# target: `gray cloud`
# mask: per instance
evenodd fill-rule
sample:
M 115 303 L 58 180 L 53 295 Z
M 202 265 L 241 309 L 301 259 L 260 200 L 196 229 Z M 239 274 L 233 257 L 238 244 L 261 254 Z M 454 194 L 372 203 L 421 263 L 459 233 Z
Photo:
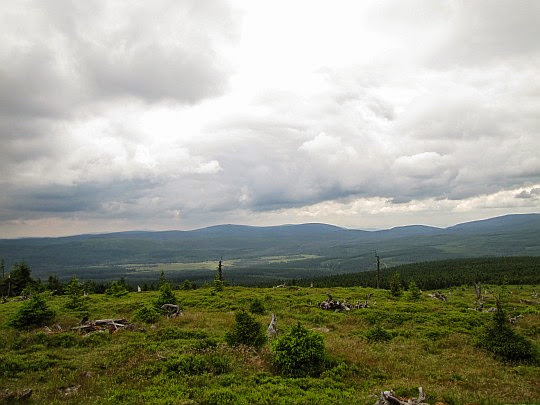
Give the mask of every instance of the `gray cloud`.
M 523 190 L 519 193 L 515 195 L 515 198 L 524 199 L 539 198 L 540 196 L 540 188 L 532 188 L 529 190 Z
M 540 49 L 540 44 L 536 39 L 540 34 L 540 4 L 533 0 L 528 0 L 516 2 L 508 0 L 498 0 L 494 1 L 485 0 L 476 2 L 451 3 L 452 14 L 448 23 L 448 32 L 441 46 L 434 52 L 432 61 L 440 66 L 449 63 L 460 65 L 483 65 L 493 63 L 507 63 L 514 58 L 526 57 L 531 56 L 535 57 Z

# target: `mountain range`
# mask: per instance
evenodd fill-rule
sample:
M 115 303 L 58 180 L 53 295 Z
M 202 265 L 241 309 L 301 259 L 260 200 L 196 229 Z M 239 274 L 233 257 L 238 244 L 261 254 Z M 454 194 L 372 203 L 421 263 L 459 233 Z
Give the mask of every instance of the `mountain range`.
M 374 256 L 376 250 L 385 267 L 409 263 L 470 257 L 523 256 L 540 256 L 540 213 L 510 215 L 464 223 L 445 228 L 417 225 L 397 227 L 385 230 L 371 231 L 347 229 L 331 225 L 316 223 L 262 227 L 237 225 L 220 225 L 189 231 L 135 231 L 63 237 L 0 239 L 0 258 L 4 258 L 7 270 L 17 261 L 25 260 L 33 270 L 33 274 L 40 277 L 55 274 L 62 278 L 74 277 L 110 280 L 121 275 L 139 280 L 155 278 L 160 269 L 166 269 L 173 278 L 209 279 L 214 265 L 202 266 L 202 262 L 217 262 L 221 257 L 225 260 L 231 275 L 237 274 L 243 279 L 267 277 L 286 278 L 370 270 L 374 268 Z

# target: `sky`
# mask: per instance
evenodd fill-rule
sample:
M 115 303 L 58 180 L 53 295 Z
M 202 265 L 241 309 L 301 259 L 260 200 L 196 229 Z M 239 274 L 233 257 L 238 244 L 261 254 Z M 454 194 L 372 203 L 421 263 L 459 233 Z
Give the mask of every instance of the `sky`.
M 540 212 L 540 4 L 534 0 L 421 1 L 415 0 L 318 1 L 194 0 L 117 1 L 9 0 L 0 2 L 0 238 L 61 235 L 130 230 L 191 229 L 223 223 L 258 225 L 322 222 L 350 228 L 377 229 L 410 224 L 442 226 L 512 213 Z

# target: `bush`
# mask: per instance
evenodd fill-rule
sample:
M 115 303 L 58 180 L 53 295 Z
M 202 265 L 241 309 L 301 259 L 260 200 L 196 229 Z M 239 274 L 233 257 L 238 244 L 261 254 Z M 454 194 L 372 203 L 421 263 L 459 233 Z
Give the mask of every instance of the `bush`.
M 213 389 L 204 393 L 204 401 L 202 402 L 206 405 L 219 405 L 239 403 L 239 399 L 236 393 L 235 393 L 228 387 L 223 387 L 219 388 Z
M 496 302 L 497 310 L 494 315 L 493 321 L 483 331 L 477 340 L 476 345 L 481 348 L 490 352 L 497 358 L 504 361 L 529 361 L 534 360 L 537 355 L 533 344 L 523 336 L 517 333 L 511 328 L 506 319 L 506 315 L 499 300 Z
M 160 313 L 153 307 L 141 307 L 135 314 L 135 320 L 146 323 L 154 323 L 159 319 L 160 315 Z
M 167 359 L 164 365 L 165 370 L 175 375 L 179 374 L 186 375 L 199 375 L 209 373 L 217 375 L 229 372 L 231 368 L 231 357 L 215 354 L 181 354 L 179 356 Z
M 317 376 L 323 371 L 326 361 L 326 357 L 323 337 L 317 333 L 307 330 L 299 323 L 293 326 L 289 333 L 275 340 L 272 345 L 272 351 L 275 365 L 279 372 L 287 376 L 294 377 Z
M 381 325 L 377 325 L 377 326 L 373 328 L 368 330 L 365 335 L 368 341 L 373 342 L 386 342 L 390 341 L 393 337 L 391 333 L 381 327 Z
M 256 298 L 251 302 L 249 310 L 252 314 L 256 314 L 263 315 L 266 313 L 266 309 L 263 303 L 257 298 Z
M 198 330 L 188 330 L 182 329 L 175 327 L 168 327 L 166 328 L 158 329 L 155 334 L 153 338 L 159 341 L 175 340 L 180 339 L 204 339 L 208 338 L 208 334 L 206 332 Z
M 247 313 L 243 311 L 236 314 L 235 319 L 235 324 L 232 331 L 226 334 L 226 340 L 229 345 L 232 346 L 244 345 L 253 347 L 257 349 L 261 348 L 266 341 L 266 336 L 263 329 L 263 326 Z
M 19 373 L 22 373 L 26 368 L 26 363 L 22 357 L 17 355 L 12 355 L 8 354 L 6 355 L 0 355 L 0 363 L 3 365 L 0 368 L 0 376 L 5 377 L 17 377 Z
M 55 312 L 49 308 L 44 298 L 40 295 L 35 295 L 28 301 L 24 302 L 22 306 L 10 321 L 9 324 L 14 327 L 20 329 L 25 329 L 42 326 L 55 318 Z
M 67 332 L 67 333 L 53 334 L 47 337 L 46 345 L 50 348 L 58 348 L 56 347 L 68 348 L 75 347 L 79 345 L 80 339 L 76 334 Z

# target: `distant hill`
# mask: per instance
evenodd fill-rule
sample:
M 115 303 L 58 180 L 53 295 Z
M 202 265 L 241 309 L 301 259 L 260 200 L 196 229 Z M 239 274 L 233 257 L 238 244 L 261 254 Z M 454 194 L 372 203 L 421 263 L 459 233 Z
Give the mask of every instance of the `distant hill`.
M 73 236 L 56 238 L 0 239 L 0 257 L 5 260 L 7 271 L 17 261 L 25 260 L 31 267 L 35 276 L 44 277 L 53 273 L 65 278 L 75 275 L 81 278 L 109 279 L 121 276 L 154 279 L 159 270 L 156 265 L 167 263 L 194 263 L 217 260 L 221 257 L 230 262 L 227 270 L 231 276 L 237 275 L 235 281 L 240 282 L 261 277 L 290 278 L 374 270 L 374 250 L 380 255 L 384 267 L 410 263 L 471 257 L 540 256 L 540 214 L 510 215 L 443 228 L 415 225 L 375 231 L 352 230 L 330 225 L 317 223 L 263 227 L 236 225 L 220 225 L 189 231 L 166 231 L 160 232 L 138 231 Z M 208 270 L 202 271 L 199 265 L 186 264 L 177 268 L 169 266 L 170 274 L 179 279 L 188 278 L 209 279 L 211 275 Z M 139 271 L 145 265 L 144 272 Z

